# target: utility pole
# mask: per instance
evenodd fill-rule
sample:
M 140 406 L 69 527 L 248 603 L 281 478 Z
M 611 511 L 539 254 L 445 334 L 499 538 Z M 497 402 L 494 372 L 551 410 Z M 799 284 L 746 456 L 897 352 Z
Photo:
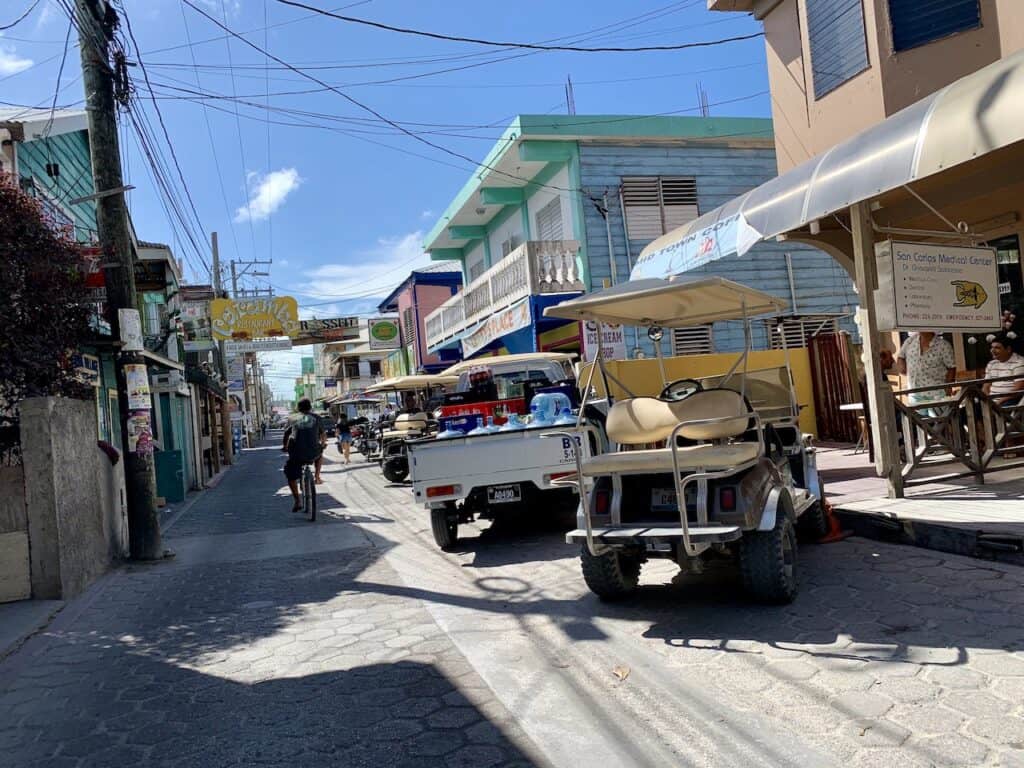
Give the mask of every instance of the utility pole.
M 238 287 L 236 269 L 236 264 L 235 260 L 231 260 L 230 264 L 232 287 L 232 297 L 237 299 L 238 293 Z
M 104 265 L 109 319 L 115 340 L 121 338 L 118 309 L 137 310 L 134 268 L 133 247 L 124 197 L 117 129 L 114 74 L 123 75 L 123 66 L 110 61 L 109 46 L 117 21 L 116 12 L 106 0 L 74 0 L 78 17 L 79 40 L 89 131 L 89 140 L 97 209 L 97 226 L 106 261 Z M 164 556 L 156 504 L 156 490 L 152 440 L 138 437 L 150 418 L 150 410 L 130 411 L 126 366 L 145 366 L 145 358 L 138 351 L 121 352 L 116 366 L 127 501 L 130 553 L 134 560 L 154 560 Z M 129 430 L 129 418 L 135 423 Z
M 225 457 L 225 463 L 229 465 L 233 463 L 233 448 L 232 429 L 230 415 L 230 399 L 226 393 L 228 377 L 224 341 L 219 341 L 218 346 L 218 360 L 221 379 L 225 384 L 225 398 L 221 401 L 220 414 L 223 452 Z M 212 266 L 213 272 L 212 276 L 215 298 L 221 298 L 223 293 L 219 254 L 218 232 L 211 232 Z

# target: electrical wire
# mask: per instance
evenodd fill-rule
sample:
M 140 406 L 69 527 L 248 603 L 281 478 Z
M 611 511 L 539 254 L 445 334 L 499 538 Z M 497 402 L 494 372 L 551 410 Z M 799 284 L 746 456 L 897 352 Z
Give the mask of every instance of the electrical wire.
M 74 20 L 70 19 L 68 25 L 62 54 L 57 76 L 55 89 L 50 109 L 50 115 L 43 131 L 43 136 L 48 139 L 53 123 L 57 104 L 57 100 L 61 90 L 61 82 L 66 61 L 71 36 L 71 32 L 74 27 Z
M 0 31 L 8 30 L 16 26 L 31 14 L 39 4 L 41 0 L 34 0 L 26 11 L 25 11 L 17 18 L 12 22 L 4 25 L 0 25 Z
M 313 12 L 342 21 L 407 35 L 450 41 L 475 44 L 508 49 L 522 49 L 544 51 L 589 52 L 639 52 L 674 51 L 715 46 L 763 37 L 764 33 L 759 32 L 714 40 L 667 45 L 631 47 L 585 47 L 566 45 L 553 45 L 490 40 L 478 38 L 455 36 L 395 26 L 375 21 L 338 14 L 293 0 L 276 0 L 280 3 Z

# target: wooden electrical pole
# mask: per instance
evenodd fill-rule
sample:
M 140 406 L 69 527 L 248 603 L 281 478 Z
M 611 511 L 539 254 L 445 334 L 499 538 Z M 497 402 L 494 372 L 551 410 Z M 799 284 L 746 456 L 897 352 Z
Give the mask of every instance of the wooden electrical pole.
M 225 346 L 223 341 L 217 342 L 218 362 L 221 379 L 225 384 L 225 396 L 221 403 L 220 415 L 222 444 L 225 464 L 229 465 L 233 463 L 233 434 L 230 416 L 230 398 L 227 394 L 227 385 L 228 379 Z M 218 236 L 217 232 L 211 232 L 212 266 L 212 278 L 215 298 L 222 298 L 223 289 L 220 265 Z
M 114 89 L 115 63 L 110 60 L 109 47 L 117 21 L 116 13 L 107 0 L 75 0 L 79 30 L 79 41 L 88 119 L 90 152 L 96 197 L 98 234 L 105 256 L 105 279 L 109 319 L 115 340 L 121 338 L 118 309 L 137 310 L 133 246 L 123 191 L 104 194 L 123 187 L 118 138 Z M 127 502 L 130 554 L 133 559 L 152 560 L 163 556 L 156 496 L 150 408 L 130 410 L 126 366 L 145 366 L 145 357 L 136 351 L 120 352 L 116 367 Z

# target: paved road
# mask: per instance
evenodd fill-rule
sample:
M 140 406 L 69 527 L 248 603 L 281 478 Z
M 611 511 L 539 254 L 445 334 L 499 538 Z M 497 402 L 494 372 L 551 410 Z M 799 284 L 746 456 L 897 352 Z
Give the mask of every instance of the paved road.
M 288 514 L 273 450 L 254 451 L 172 527 L 169 541 L 179 553 L 174 563 L 130 567 L 107 579 L 0 667 L 0 764 L 61 766 L 142 765 L 455 765 L 934 766 L 1024 766 L 1024 571 L 855 539 L 802 551 L 803 592 L 793 607 L 751 607 L 728 576 L 682 579 L 665 563 L 646 566 L 643 589 L 628 605 L 603 605 L 584 590 L 574 553 L 554 531 L 466 528 L 458 553 L 442 554 L 433 546 L 424 512 L 410 504 L 408 488 L 388 485 L 373 466 L 329 464 L 322 497 L 323 519 L 313 526 Z

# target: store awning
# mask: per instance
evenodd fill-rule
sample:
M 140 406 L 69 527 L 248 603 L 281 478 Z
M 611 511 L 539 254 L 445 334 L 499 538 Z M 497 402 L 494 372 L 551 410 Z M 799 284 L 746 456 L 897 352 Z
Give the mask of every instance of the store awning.
M 643 250 L 632 271 L 630 280 L 680 274 L 725 256 L 745 254 L 757 241 L 792 231 L 880 195 L 979 158 L 994 151 L 1024 141 L 1024 50 L 959 80 L 820 155 L 654 241 Z

